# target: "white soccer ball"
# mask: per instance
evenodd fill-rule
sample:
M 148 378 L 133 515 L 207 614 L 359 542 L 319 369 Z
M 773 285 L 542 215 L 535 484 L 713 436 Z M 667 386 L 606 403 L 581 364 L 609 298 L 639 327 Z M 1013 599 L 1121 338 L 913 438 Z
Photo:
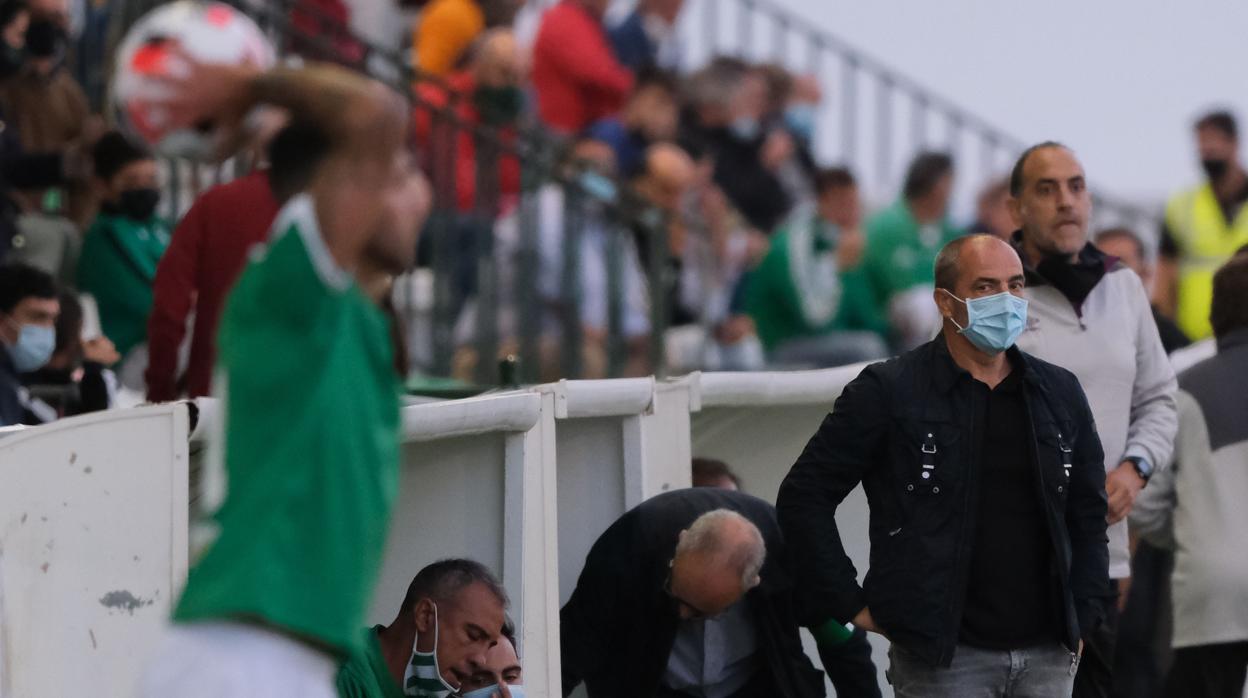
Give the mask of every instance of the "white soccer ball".
M 206 160 L 216 155 L 224 135 L 211 123 L 198 124 L 191 128 L 173 129 L 168 109 L 162 103 L 168 92 L 160 78 L 187 74 L 188 66 L 184 56 L 198 62 L 253 66 L 262 69 L 271 67 L 276 59 L 273 48 L 259 27 L 246 15 L 225 3 L 191 0 L 179 0 L 158 7 L 145 15 L 132 26 L 119 47 L 112 89 L 112 103 L 119 125 L 163 155 Z

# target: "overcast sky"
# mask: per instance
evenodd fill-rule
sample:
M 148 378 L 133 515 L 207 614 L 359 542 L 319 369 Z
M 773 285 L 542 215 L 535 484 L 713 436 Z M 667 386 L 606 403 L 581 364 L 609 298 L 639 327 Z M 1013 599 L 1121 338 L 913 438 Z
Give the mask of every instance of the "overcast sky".
M 1248 116 L 1248 44 L 1244 39 L 1248 21 L 1248 2 L 1179 2 L 1156 0 L 1051 0 L 1029 3 L 976 0 L 901 1 L 893 0 L 775 0 L 831 32 L 1026 141 L 1061 140 L 1078 150 L 1091 179 L 1113 193 L 1159 206 L 1168 192 L 1197 180 L 1198 172 L 1189 127 L 1194 115 L 1210 105 L 1227 105 Z M 714 0 L 725 6 L 736 0 Z

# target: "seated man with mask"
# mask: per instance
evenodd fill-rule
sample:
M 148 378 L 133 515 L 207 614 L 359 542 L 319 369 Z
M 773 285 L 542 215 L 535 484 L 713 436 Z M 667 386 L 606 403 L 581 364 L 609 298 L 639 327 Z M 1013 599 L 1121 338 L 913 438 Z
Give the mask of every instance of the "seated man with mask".
M 503 630 L 508 599 L 500 582 L 486 567 L 474 561 L 462 559 L 448 559 L 428 565 L 415 576 L 394 621 L 388 626 L 379 625 L 366 631 L 364 654 L 352 657 L 340 670 L 337 679 L 338 694 L 343 698 L 400 698 L 407 696 L 426 698 L 446 698 L 463 690 L 468 680 L 490 664 L 489 657 Z
M 519 658 L 514 624 L 507 618 L 502 631 L 503 638 L 486 653 L 486 663 L 471 675 L 461 686 L 461 698 L 524 698 L 523 673 Z

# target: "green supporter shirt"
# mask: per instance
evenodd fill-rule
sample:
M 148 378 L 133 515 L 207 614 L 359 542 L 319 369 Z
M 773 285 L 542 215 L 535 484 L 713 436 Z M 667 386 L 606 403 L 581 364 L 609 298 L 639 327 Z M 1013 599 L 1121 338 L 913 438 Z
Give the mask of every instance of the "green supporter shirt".
M 363 632 L 363 650 L 353 654 L 350 658 L 339 670 L 336 680 L 337 691 L 340 698 L 404 698 L 404 691 L 394 680 L 385 661 L 378 638 L 378 633 L 383 626 L 376 626 Z
M 875 302 L 862 265 L 846 270 L 836 269 L 834 229 L 816 219 L 806 225 L 783 227 L 772 236 L 769 249 L 759 267 L 751 273 L 746 289 L 746 310 L 755 322 L 759 338 L 769 351 L 787 340 L 847 330 L 873 331 L 883 335 L 887 332 L 887 324 Z
M 135 346 L 146 341 L 147 323 L 153 300 L 153 287 L 157 266 L 170 242 L 170 229 L 167 222 L 157 217 L 141 222 L 119 215 L 100 214 L 85 234 L 78 264 L 77 279 L 80 290 L 93 296 L 97 303 L 103 333 L 113 342 L 118 352 L 124 356 Z
M 867 244 L 863 265 L 877 304 L 885 309 L 894 296 L 917 286 L 934 284 L 934 267 L 935 259 L 943 245 L 964 233 L 947 220 L 925 227 L 919 224 L 904 201 L 899 201 L 873 215 L 866 223 Z
M 387 319 L 334 262 L 322 240 L 311 197 L 303 195 L 292 200 L 279 214 L 268 249 L 254 255 L 227 301 L 218 336 L 224 424 L 224 460 L 229 493 L 215 517 L 218 536 L 192 571 L 175 615 L 175 622 L 219 618 L 251 618 L 330 648 L 345 657 L 358 650 L 363 616 L 375 585 L 398 481 L 399 380 L 394 371 Z

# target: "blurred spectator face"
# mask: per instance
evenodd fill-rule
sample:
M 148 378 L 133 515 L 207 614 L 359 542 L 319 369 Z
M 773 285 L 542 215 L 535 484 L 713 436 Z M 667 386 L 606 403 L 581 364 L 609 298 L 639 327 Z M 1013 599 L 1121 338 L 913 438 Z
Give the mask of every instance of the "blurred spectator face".
M 32 64 L 41 75 L 46 75 L 50 73 L 58 66 L 65 51 L 66 41 L 63 28 L 52 19 L 43 17 L 32 19 L 26 33 L 25 44 L 27 53 L 30 57 Z
M 507 685 L 523 685 L 522 668 L 513 644 L 505 637 L 500 637 L 497 644 L 485 654 L 485 663 L 464 682 L 460 689 L 462 693 L 498 685 L 503 698 L 509 698 L 510 692 L 505 690 Z
M 1218 180 L 1222 174 L 1228 170 L 1231 163 L 1237 162 L 1238 156 L 1238 146 L 1237 139 L 1219 128 L 1209 126 L 1197 129 L 1197 146 L 1202 165 L 1212 181 Z
M 395 156 L 391 181 L 382 197 L 383 212 L 378 229 L 366 247 L 365 254 L 370 263 L 389 273 L 396 274 L 406 271 L 414 264 L 419 231 L 429 211 L 431 204 L 431 194 L 429 186 L 422 175 L 414 168 L 408 151 L 401 151 Z
M 602 141 L 590 139 L 583 139 L 574 146 L 571 155 L 572 161 L 582 166 L 591 168 L 601 174 L 608 176 L 614 176 L 616 172 L 615 152 L 610 145 Z
M 649 142 L 670 140 L 676 136 L 679 115 L 675 96 L 665 88 L 657 85 L 643 85 L 634 95 L 626 108 L 625 119 L 626 125 L 640 131 Z
M 843 186 L 830 187 L 819 195 L 817 203 L 818 215 L 825 220 L 843 229 L 855 229 L 859 227 L 862 217 L 861 199 L 856 185 L 851 184 Z
M 1126 266 L 1135 272 L 1148 287 L 1152 280 L 1152 268 L 1145 256 L 1145 252 L 1139 240 L 1126 231 L 1120 232 L 1116 229 L 1098 233 L 1094 244 L 1105 253 L 1118 259 Z
M 1071 151 L 1063 147 L 1046 147 L 1033 151 L 1024 163 L 1020 193 L 1010 203 L 1013 220 L 1022 228 L 1026 241 L 1044 255 L 1070 257 L 1078 253 L 1087 240 L 1087 226 L 1091 209 L 1091 200 L 1082 166 Z
M 743 76 L 734 94 L 730 107 L 731 119 L 731 127 L 736 135 L 743 140 L 752 140 L 760 134 L 762 119 L 767 110 L 769 94 L 767 82 L 762 74 L 756 71 L 750 71 Z
M 499 29 L 488 32 L 481 42 L 474 65 L 474 70 L 478 85 L 495 88 L 518 86 L 523 78 L 522 74 L 520 53 L 513 34 L 508 30 Z
M 993 182 L 981 195 L 978 201 L 978 221 L 985 226 L 988 232 L 1000 238 L 1008 241 L 1015 228 L 1010 212 L 1008 182 Z
M 106 182 L 103 199 L 119 208 L 122 213 L 135 220 L 145 220 L 153 214 L 159 201 L 158 167 L 155 159 L 147 158 L 128 162 Z
M 514 36 L 509 30 L 497 29 L 489 32 L 483 40 L 473 64 L 473 70 L 476 81 L 473 102 L 481 121 L 490 125 L 499 125 L 512 123 L 518 118 L 523 107 L 524 96 L 519 86 L 523 78 L 522 60 Z
M 671 213 L 677 211 L 685 194 L 695 182 L 697 170 L 692 160 L 680 147 L 669 144 L 659 144 L 650 148 L 646 155 L 646 170 L 636 183 L 636 190 L 653 205 L 666 212 Z

